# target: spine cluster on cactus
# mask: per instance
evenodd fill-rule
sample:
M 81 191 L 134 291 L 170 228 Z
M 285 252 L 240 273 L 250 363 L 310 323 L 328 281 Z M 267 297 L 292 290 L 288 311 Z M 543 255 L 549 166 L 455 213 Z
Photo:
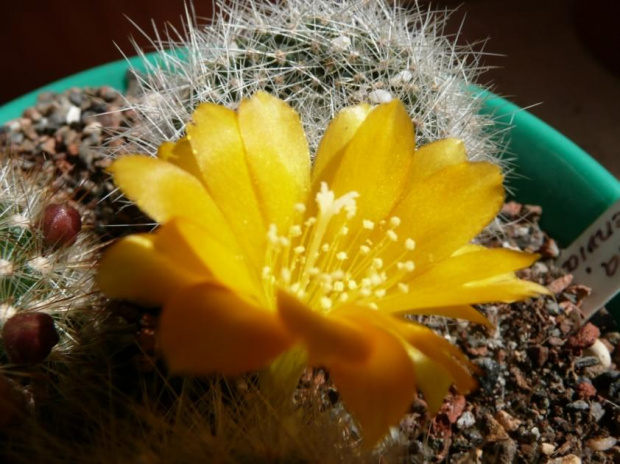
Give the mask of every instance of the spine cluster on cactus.
M 180 139 L 186 122 L 197 105 L 206 101 L 235 107 L 241 99 L 263 89 L 287 101 L 300 113 L 312 149 L 316 147 L 327 122 L 344 107 L 361 102 L 376 104 L 395 99 L 403 100 L 415 124 L 419 145 L 442 138 L 455 137 L 463 140 L 472 159 L 498 161 L 500 132 L 491 117 L 478 114 L 483 98 L 472 93 L 469 87 L 484 69 L 480 62 L 482 53 L 471 47 L 458 46 L 443 33 L 449 13 L 429 11 L 414 3 L 405 8 L 392 5 L 385 0 L 371 1 L 354 0 L 309 2 L 302 0 L 263 2 L 235 0 L 231 2 L 215 1 L 217 16 L 208 25 L 198 25 L 190 10 L 184 32 L 173 31 L 162 37 L 158 33 L 151 43 L 159 52 L 154 64 L 141 51 L 147 71 L 137 78 L 143 97 L 127 106 L 141 116 L 138 124 L 119 136 L 132 142 L 122 150 L 154 154 L 162 141 Z

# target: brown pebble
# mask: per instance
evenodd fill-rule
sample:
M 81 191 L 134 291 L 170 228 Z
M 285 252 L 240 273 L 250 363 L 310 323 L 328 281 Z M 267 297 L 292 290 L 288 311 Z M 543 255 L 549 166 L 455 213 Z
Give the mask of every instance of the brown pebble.
M 466 401 L 464 395 L 456 395 L 446 399 L 446 400 L 442 406 L 440 412 L 446 415 L 450 423 L 454 424 L 462 414 L 464 410 L 466 405 Z
M 545 237 L 545 241 L 543 243 L 541 247 L 538 251 L 543 257 L 548 258 L 556 258 L 560 255 L 560 250 L 556 242 L 552 238 Z
M 549 348 L 542 346 L 536 346 L 528 349 L 528 356 L 532 359 L 536 366 L 540 367 L 544 366 L 547 361 L 549 357 Z
M 43 215 L 42 229 L 45 243 L 48 246 L 67 246 L 73 244 L 76 240 L 81 228 L 81 219 L 78 211 L 74 208 L 66 204 L 50 204 L 45 209 Z
M 504 214 L 514 218 L 518 216 L 521 212 L 522 208 L 522 204 L 511 201 L 504 204 L 502 210 L 502 214 Z
M 56 154 L 56 141 L 54 138 L 51 137 L 47 138 L 40 144 L 40 149 L 44 152 L 51 155 Z
M 67 145 L 67 153 L 71 156 L 77 156 L 79 153 L 79 148 L 80 148 L 79 144 L 75 143 L 74 143 Z
M 509 438 L 507 430 L 499 421 L 494 418 L 489 414 L 485 414 L 484 418 L 485 422 L 484 422 L 488 432 L 485 437 L 488 442 L 493 442 L 501 440 L 505 440 Z M 497 418 L 503 411 L 499 411 L 496 415 Z
M 596 395 L 597 391 L 595 387 L 591 383 L 586 381 L 583 381 L 579 383 L 578 382 L 576 390 L 577 395 L 581 398 L 586 399 L 590 398 Z
M 547 287 L 549 291 L 555 294 L 558 294 L 565 290 L 573 281 L 573 277 L 570 273 L 563 276 L 552 281 Z
M 18 364 L 34 364 L 43 361 L 50 353 L 52 349 L 59 341 L 59 336 L 56 330 L 52 317 L 45 313 L 35 312 L 17 314 L 8 319 L 4 325 L 2 333 L 5 350 L 11 362 Z
M 495 418 L 505 431 L 510 432 L 517 430 L 521 423 L 520 419 L 515 418 L 504 410 L 499 410 L 495 416 Z
M 578 332 L 570 337 L 567 342 L 567 346 L 574 348 L 581 349 L 589 347 L 593 345 L 596 340 L 600 337 L 600 330 L 590 322 L 580 328 Z
M 582 302 L 586 297 L 590 295 L 592 291 L 590 287 L 583 285 L 579 284 L 577 285 L 571 285 L 566 289 L 566 293 L 575 296 L 576 306 L 580 306 Z

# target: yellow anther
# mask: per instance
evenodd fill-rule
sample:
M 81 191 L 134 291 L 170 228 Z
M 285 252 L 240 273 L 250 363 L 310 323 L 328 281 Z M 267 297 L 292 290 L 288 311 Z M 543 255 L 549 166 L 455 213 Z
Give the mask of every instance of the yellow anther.
M 375 225 L 373 221 L 367 220 L 363 220 L 362 225 L 363 223 L 363 228 L 369 230 L 373 230 Z
M 399 226 L 401 224 L 401 220 L 399 217 L 395 216 L 394 216 L 390 218 L 390 225 L 395 228 Z
M 407 238 L 405 241 L 405 248 L 410 251 L 413 251 L 415 248 L 416 244 L 414 240 L 410 238 Z

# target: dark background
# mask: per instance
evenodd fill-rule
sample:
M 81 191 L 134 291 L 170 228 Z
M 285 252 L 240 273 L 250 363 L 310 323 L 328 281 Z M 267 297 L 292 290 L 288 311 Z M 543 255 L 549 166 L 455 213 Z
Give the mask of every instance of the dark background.
M 439 9 L 459 7 L 452 17 L 449 28 L 454 33 L 462 26 L 459 42 L 470 43 L 487 39 L 485 64 L 494 68 L 482 76 L 482 83 L 492 83 L 495 91 L 534 113 L 576 142 L 620 178 L 620 3 L 616 0 L 437 0 L 428 3 Z M 184 0 L 0 0 L 0 105 L 40 86 L 68 75 L 122 57 L 114 43 L 130 55 L 133 49 L 128 38 L 132 34 L 143 47 L 149 43 L 125 16 L 153 37 L 152 19 L 161 28 L 167 20 L 178 27 L 184 12 Z M 197 15 L 205 17 L 211 16 L 211 0 L 195 0 Z

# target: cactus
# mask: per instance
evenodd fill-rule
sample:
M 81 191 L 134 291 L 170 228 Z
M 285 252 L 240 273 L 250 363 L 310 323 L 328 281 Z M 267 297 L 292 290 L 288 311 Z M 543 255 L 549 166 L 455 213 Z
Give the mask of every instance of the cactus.
M 468 87 L 484 69 L 480 62 L 482 54 L 471 47 L 458 47 L 443 32 L 448 12 L 428 12 L 415 3 L 406 8 L 390 5 L 385 1 L 364 1 L 356 0 L 308 2 L 301 0 L 271 2 L 217 1 L 219 12 L 213 22 L 205 26 L 198 26 L 189 11 L 183 37 L 174 31 L 161 39 L 158 33 L 152 43 L 159 53 L 154 65 L 141 53 L 148 73 L 137 75 L 143 98 L 128 104 L 126 110 L 134 110 L 140 116 L 139 123 L 118 135 L 130 142 L 120 150 L 154 154 L 163 141 L 176 140 L 183 135 L 183 128 L 197 104 L 207 101 L 234 107 L 243 98 L 263 89 L 287 101 L 300 113 L 312 149 L 316 148 L 328 121 L 343 107 L 362 102 L 379 103 L 395 98 L 404 102 L 416 126 L 418 146 L 447 136 L 464 140 L 471 159 L 499 161 L 501 132 L 490 117 L 477 114 L 484 99 L 472 93 Z
M 82 230 L 78 211 L 65 200 L 54 194 L 48 175 L 41 171 L 30 175 L 23 174 L 15 158 L 4 156 L 0 159 L 0 331 L 0 372 L 23 381 L 37 370 L 37 364 L 45 360 L 46 369 L 58 373 L 68 369 L 92 348 L 93 342 L 86 333 L 100 322 L 101 311 L 96 310 L 99 298 L 93 291 L 93 277 L 99 245 L 88 230 Z

